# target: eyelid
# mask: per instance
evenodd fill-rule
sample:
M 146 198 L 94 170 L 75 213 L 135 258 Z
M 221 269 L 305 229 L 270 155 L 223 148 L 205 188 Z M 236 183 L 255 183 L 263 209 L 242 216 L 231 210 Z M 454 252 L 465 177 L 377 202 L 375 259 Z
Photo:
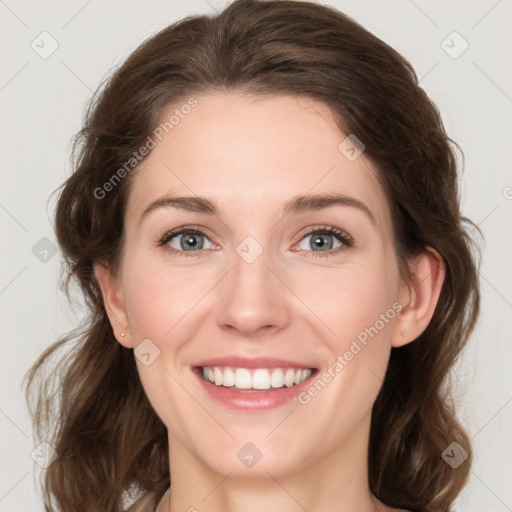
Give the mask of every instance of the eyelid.
M 308 236 L 314 233 L 325 233 L 330 234 L 334 236 L 337 235 L 342 238 L 348 243 L 353 244 L 354 240 L 350 234 L 344 230 L 335 227 L 330 225 L 321 225 L 317 224 L 304 228 L 304 232 L 300 236 L 299 242 L 300 241 L 307 236 Z
M 305 252 L 309 258 L 320 259 L 332 257 L 346 251 L 354 246 L 354 238 L 345 231 L 330 225 L 314 225 L 304 228 L 308 231 L 302 233 L 298 241 L 294 246 L 300 243 L 303 239 L 316 233 L 321 234 L 327 234 L 337 239 L 341 244 L 339 247 L 325 251 L 299 250 L 295 252 Z
M 173 238 L 186 233 L 200 234 L 209 239 L 213 245 L 218 245 L 211 241 L 209 236 L 205 229 L 200 226 L 194 225 L 186 225 L 167 231 L 157 239 L 157 246 L 160 247 L 167 245 Z M 180 251 L 171 247 L 167 247 L 170 252 L 184 254 L 198 252 L 203 251 L 203 249 L 196 251 Z

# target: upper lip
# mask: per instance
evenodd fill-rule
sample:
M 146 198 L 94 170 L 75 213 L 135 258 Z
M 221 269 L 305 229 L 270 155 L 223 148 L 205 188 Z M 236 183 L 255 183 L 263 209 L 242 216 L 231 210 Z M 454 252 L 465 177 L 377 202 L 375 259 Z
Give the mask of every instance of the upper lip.
M 299 368 L 314 368 L 310 364 L 270 357 L 259 357 L 251 358 L 236 356 L 225 356 L 204 360 L 197 363 L 193 366 L 200 367 L 222 367 L 251 368 L 280 368 L 284 367 Z

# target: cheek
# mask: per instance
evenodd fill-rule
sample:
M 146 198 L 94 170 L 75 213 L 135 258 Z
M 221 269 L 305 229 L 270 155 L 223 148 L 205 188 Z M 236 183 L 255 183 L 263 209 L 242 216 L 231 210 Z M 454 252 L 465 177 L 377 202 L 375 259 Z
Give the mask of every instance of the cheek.
M 135 347 L 144 340 L 149 339 L 157 346 L 160 352 L 151 364 L 147 366 L 137 361 L 138 372 L 147 396 L 154 409 L 167 427 L 184 435 L 190 428 L 187 422 L 189 417 L 197 413 L 195 404 L 181 385 L 183 376 L 180 372 L 182 364 L 181 357 L 182 349 L 193 336 L 197 325 L 194 315 L 203 297 L 212 286 L 204 272 L 189 271 L 163 264 L 155 258 L 148 257 L 133 251 L 131 257 L 125 259 L 123 266 L 123 278 L 126 306 L 132 339 Z M 176 404 L 171 409 L 168 404 Z
M 309 290 L 309 295 L 304 296 L 304 302 L 314 305 L 314 312 L 328 329 L 321 329 L 325 333 L 317 345 L 318 351 L 328 349 L 322 370 L 315 381 L 300 395 L 298 402 L 315 418 L 319 431 L 336 432 L 335 439 L 327 439 L 325 446 L 348 435 L 362 419 L 369 414 L 381 387 L 389 358 L 391 347 L 391 333 L 398 314 L 398 275 L 392 262 L 388 265 L 384 263 L 370 266 L 359 265 L 336 272 L 332 272 L 326 285 L 320 289 L 309 284 L 304 290 Z
M 155 263 L 151 258 L 134 258 L 126 261 L 124 275 L 125 301 L 131 330 L 135 337 L 135 344 L 145 338 L 150 338 L 158 344 L 172 335 L 173 329 L 187 324 L 187 316 L 193 314 L 194 308 L 200 303 L 201 299 L 212 286 L 211 280 L 212 276 L 199 269 L 187 270 Z
M 382 337 L 388 337 L 396 314 L 396 302 L 399 290 L 398 271 L 394 262 L 381 258 L 380 261 L 359 262 L 339 268 L 303 273 L 300 278 L 296 278 L 294 288 L 297 294 L 326 328 L 324 340 L 330 340 L 331 351 L 337 354 L 347 349 L 351 341 L 358 338 L 363 341 L 369 329 L 375 338 L 375 326 Z
M 391 348 L 391 335 L 400 307 L 397 301 L 399 290 L 399 277 L 396 262 L 392 257 L 380 257 L 369 259 L 329 272 L 329 279 L 324 279 L 325 285 L 320 287 L 320 280 L 310 275 L 301 288 L 305 303 L 311 304 L 315 314 L 329 330 L 322 328 L 323 336 L 317 345 L 319 350 L 329 349 L 324 364 L 324 370 L 319 377 L 322 382 L 305 392 L 300 403 L 310 404 L 321 424 L 335 424 L 340 432 L 350 428 L 370 411 L 380 389 L 386 370 Z M 340 411 L 332 416 L 332 410 Z M 320 391 L 325 386 L 326 391 Z

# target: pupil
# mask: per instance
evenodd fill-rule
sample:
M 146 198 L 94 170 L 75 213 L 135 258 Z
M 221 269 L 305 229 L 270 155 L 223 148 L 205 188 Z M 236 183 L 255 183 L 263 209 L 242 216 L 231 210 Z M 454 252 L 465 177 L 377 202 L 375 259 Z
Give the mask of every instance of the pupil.
M 198 236 L 195 234 L 189 234 L 186 238 L 182 236 L 182 248 L 196 248 L 196 246 L 201 246 L 203 245 L 199 243 L 196 238 Z M 197 247 L 200 248 L 202 247 Z
M 328 241 L 326 241 L 325 237 L 330 237 L 330 235 L 326 235 L 324 234 L 322 235 L 317 235 L 314 240 L 314 244 L 315 243 L 317 248 L 323 248 L 324 246 L 328 248 L 326 249 L 331 249 L 332 247 L 332 240 Z

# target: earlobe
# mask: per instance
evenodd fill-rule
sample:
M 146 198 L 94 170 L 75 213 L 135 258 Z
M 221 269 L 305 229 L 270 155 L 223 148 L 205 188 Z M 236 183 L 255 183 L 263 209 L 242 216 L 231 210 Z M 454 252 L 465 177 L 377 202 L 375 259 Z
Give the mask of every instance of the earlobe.
M 440 254 L 431 247 L 425 247 L 424 251 L 410 263 L 410 279 L 408 283 L 404 283 L 400 298 L 400 302 L 403 306 L 393 330 L 392 347 L 400 347 L 413 341 L 421 335 L 428 325 L 433 315 L 438 302 L 445 276 L 445 264 Z
M 110 269 L 106 264 L 97 262 L 95 265 L 95 275 L 99 285 L 102 294 L 104 306 L 107 314 L 114 334 L 118 342 L 127 348 L 133 348 L 130 334 L 128 328 L 129 323 L 122 292 L 122 287 L 118 278 Z

